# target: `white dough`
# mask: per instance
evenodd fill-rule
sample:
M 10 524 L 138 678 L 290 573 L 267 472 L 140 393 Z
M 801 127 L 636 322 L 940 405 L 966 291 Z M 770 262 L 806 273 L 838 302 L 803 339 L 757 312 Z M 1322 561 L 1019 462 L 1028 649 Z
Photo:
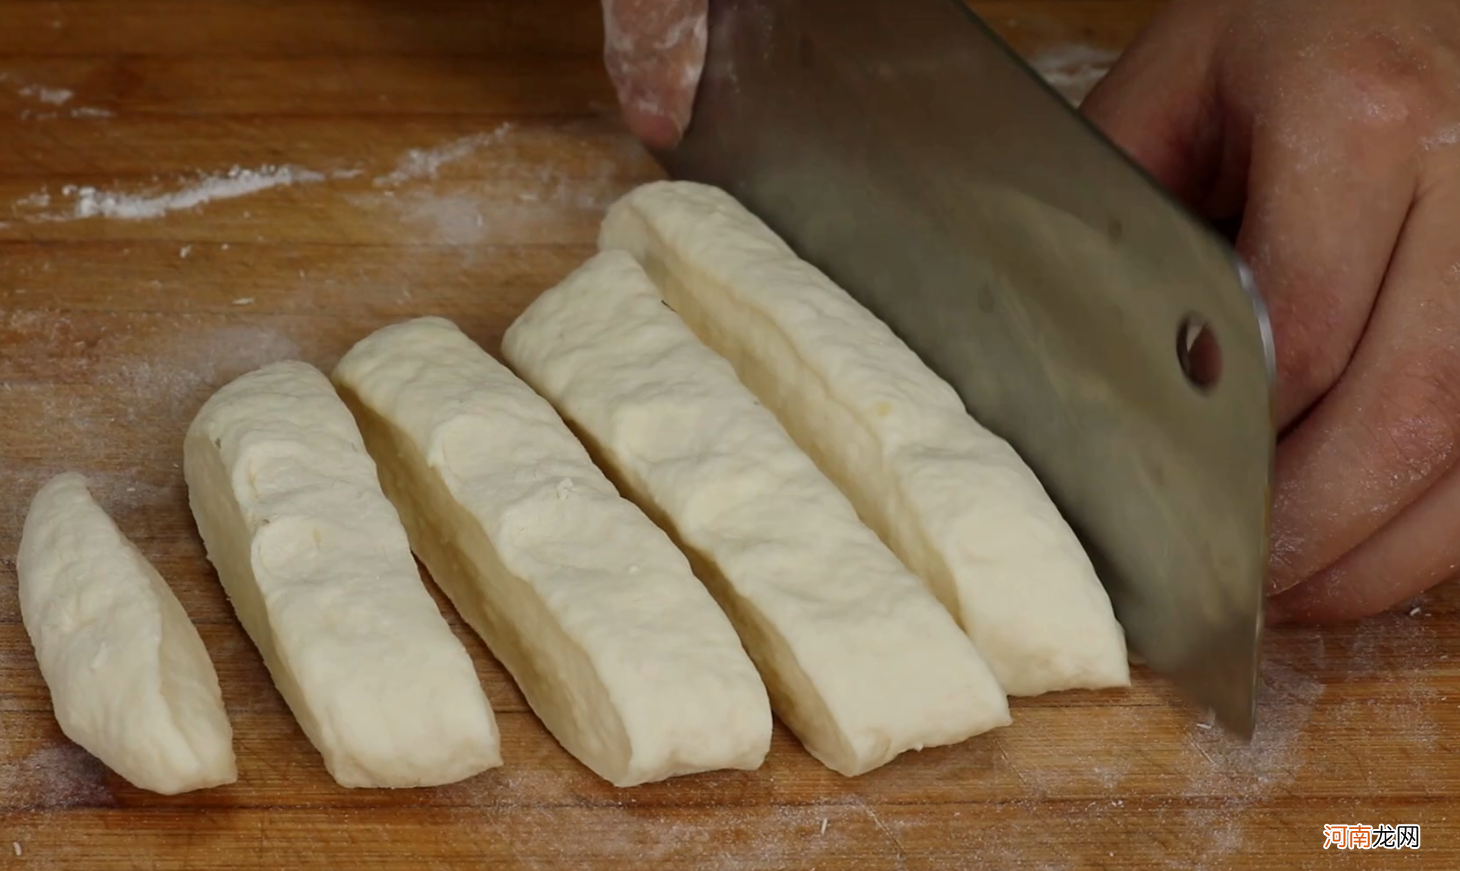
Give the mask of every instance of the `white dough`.
M 1125 686 L 1130 682 L 1123 633 L 1087 555 L 1035 476 L 1009 444 L 970 418 L 958 395 L 882 323 L 814 267 L 798 258 L 770 229 L 723 191 L 696 183 L 656 182 L 632 191 L 611 208 L 599 235 L 601 248 L 627 250 L 643 264 L 667 300 L 701 338 L 733 364 L 741 380 L 777 415 L 788 431 L 850 498 L 860 515 L 931 588 L 969 634 L 1008 694 L 1024 696 L 1062 689 Z
M 503 355 L 580 431 L 637 500 L 680 539 L 699 575 L 732 618 L 770 689 L 774 708 L 812 754 L 838 772 L 853 776 L 880 766 L 906 750 L 954 743 L 1011 721 L 1004 694 L 967 637 L 926 588 L 858 518 L 852 506 L 737 379 L 730 365 L 703 344 L 663 302 L 647 276 L 629 254 L 611 251 L 598 256 L 536 301 L 506 333 Z
M 497 726 L 468 653 L 450 629 L 424 585 L 396 511 L 381 491 L 375 468 L 350 413 L 323 374 L 303 362 L 283 362 L 264 367 L 225 386 L 204 405 L 185 437 L 184 466 L 191 505 L 209 556 L 246 631 L 260 651 L 274 681 L 336 782 L 349 787 L 417 787 L 455 782 L 501 764 Z
M 772 723 L 767 693 L 731 626 L 666 534 L 616 491 L 546 401 L 452 325 L 441 318 L 425 318 L 385 328 L 354 346 L 333 375 L 380 462 L 385 490 L 401 509 L 415 549 L 433 576 L 515 679 L 535 712 L 563 746 L 598 775 L 621 787 L 707 770 L 758 768 L 768 751 Z
M 232 783 L 237 777 L 231 730 L 213 665 L 195 627 L 164 580 L 93 499 L 84 477 L 69 472 L 53 479 L 36 494 L 25 522 L 17 563 L 21 615 L 51 694 L 56 717 L 65 735 L 137 787 L 168 795 Z

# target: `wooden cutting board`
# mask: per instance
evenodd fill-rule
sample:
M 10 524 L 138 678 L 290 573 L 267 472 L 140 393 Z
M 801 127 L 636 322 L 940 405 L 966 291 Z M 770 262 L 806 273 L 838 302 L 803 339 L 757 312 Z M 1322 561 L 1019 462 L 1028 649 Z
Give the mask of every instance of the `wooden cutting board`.
M 1167 687 L 1140 669 L 1130 692 L 1071 693 L 1014 703 L 1016 725 L 958 746 L 913 754 L 860 779 L 847 780 L 814 763 L 782 729 L 764 768 L 617 791 L 591 776 L 549 738 L 498 665 L 457 621 L 500 719 L 506 766 L 450 788 L 394 792 L 338 789 L 289 715 L 226 603 L 193 529 L 179 468 L 182 432 L 203 400 L 227 380 L 272 360 L 297 356 L 328 368 L 352 342 L 389 321 L 430 313 L 449 316 L 490 349 L 526 303 L 589 255 L 604 206 L 658 170 L 620 130 L 601 66 L 599 9 L 591 0 L 264 0 L 0 1 L 0 868 L 65 869 L 629 868 L 1202 869 L 1460 866 L 1460 588 L 1448 587 L 1398 614 L 1344 629 L 1279 631 L 1268 643 L 1259 739 L 1247 748 L 1204 726 Z M 103 503 L 174 586 L 214 657 L 235 729 L 241 781 L 232 787 L 167 799 L 133 789 L 61 736 L 17 610 L 14 556 L 28 499 L 48 476 L 71 468 L 91 475 Z M 987 0 L 973 5 L 1063 85 L 1078 92 L 1159 5 L 1151 0 Z M 1421 850 L 1340 857 L 1322 849 L 1324 824 L 1421 824 Z

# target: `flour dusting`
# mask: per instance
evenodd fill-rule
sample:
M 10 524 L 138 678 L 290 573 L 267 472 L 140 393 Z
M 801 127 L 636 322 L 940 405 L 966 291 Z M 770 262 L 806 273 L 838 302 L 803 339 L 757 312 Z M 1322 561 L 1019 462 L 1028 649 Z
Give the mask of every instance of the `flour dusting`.
M 73 91 L 63 88 L 52 88 L 31 84 L 18 87 L 17 92 L 20 96 L 32 99 L 47 105 L 62 106 L 71 100 L 74 95 Z
M 1352 679 L 1379 683 L 1387 690 L 1384 697 L 1348 700 L 1336 710 L 1335 717 L 1361 733 L 1363 740 L 1386 741 L 1391 753 L 1388 772 L 1366 768 L 1365 777 L 1377 785 L 1387 775 L 1401 774 L 1427 791 L 1443 789 L 1430 774 L 1434 755 L 1443 752 L 1444 730 L 1435 713 L 1444 702 L 1427 667 L 1445 661 L 1435 627 L 1424 617 L 1385 616 L 1368 620 L 1353 629 L 1348 670 Z M 1425 615 L 1424 598 L 1416 607 Z
M 391 173 L 374 178 L 374 192 L 352 195 L 350 200 L 364 210 L 387 213 L 384 219 L 399 225 L 422 243 L 468 249 L 485 245 L 520 244 L 543 238 L 545 233 L 562 232 L 565 222 L 585 219 L 598 220 L 610 204 L 634 185 L 637 152 L 610 155 L 570 175 L 554 165 L 527 163 L 505 155 L 462 177 L 440 180 L 437 172 L 448 164 L 473 158 L 482 148 L 509 146 L 513 151 L 532 148 L 532 142 L 514 142 L 514 136 L 532 137 L 536 133 L 518 133 L 509 125 L 502 125 L 491 132 L 452 140 L 435 147 L 411 150 L 402 155 Z M 465 250 L 468 265 L 473 254 Z
M 115 800 L 106 782 L 107 770 L 102 763 L 79 746 L 63 738 L 55 743 L 42 746 L 27 754 L 18 764 L 0 767 L 0 794 L 33 808 L 63 808 L 85 806 L 110 806 Z
M 1298 751 L 1303 734 L 1324 691 L 1323 684 L 1285 663 L 1269 661 L 1264 664 L 1258 696 L 1259 725 L 1251 744 L 1245 744 L 1222 730 L 1195 730 L 1187 736 L 1187 745 L 1196 754 L 1184 768 L 1186 776 L 1184 795 L 1195 797 L 1219 796 L 1236 803 L 1268 797 L 1277 789 L 1296 779 L 1304 758 Z
M 422 226 L 426 231 L 427 236 L 433 243 L 457 246 L 475 245 L 485 242 L 492 232 L 482 211 L 491 207 L 479 198 L 468 194 L 437 194 L 427 191 L 419 191 L 394 200 L 403 220 L 410 224 Z
M 13 205 L 13 209 L 18 210 L 44 209 L 50 205 L 51 198 L 47 189 L 42 190 L 31 194 L 17 201 Z
M 460 138 L 434 148 L 409 150 L 400 158 L 394 171 L 375 179 L 376 187 L 390 187 L 412 180 L 437 177 L 439 171 L 443 166 L 464 159 L 480 149 L 500 143 L 512 128 L 511 123 L 503 123 L 490 133 L 480 133 Z
M 1118 58 L 1120 53 L 1085 45 L 1065 45 L 1042 50 L 1030 58 L 1030 65 L 1070 103 L 1079 104 L 1084 98 L 1107 73 Z
M 194 182 L 176 190 L 154 194 L 131 194 L 88 187 L 67 186 L 62 193 L 74 198 L 73 216 L 78 219 L 102 217 L 124 220 L 143 220 L 157 218 L 174 211 L 189 210 L 211 202 L 237 198 L 282 186 L 323 181 L 326 177 L 320 173 L 288 166 L 264 166 L 254 170 L 235 166 L 225 173 L 214 175 L 203 175 Z
M 46 189 L 12 202 L 12 211 L 31 223 L 55 222 L 99 218 L 128 221 L 157 219 L 173 212 L 191 210 L 210 203 L 244 197 L 274 188 L 322 182 L 328 179 L 350 178 L 359 174 L 360 170 L 345 170 L 328 174 L 288 165 L 265 165 L 251 169 L 236 165 L 228 170 L 211 174 L 200 171 L 171 189 L 143 191 L 129 191 L 77 185 L 65 185 L 61 190 L 62 210 L 45 211 L 54 201 Z
M 98 501 L 120 521 L 128 512 L 153 510 L 174 501 L 181 480 L 173 474 L 184 429 L 208 395 L 229 380 L 268 363 L 298 357 L 301 348 L 284 333 L 264 325 L 235 325 L 201 330 L 196 319 L 185 315 L 135 315 L 120 317 L 108 331 L 92 337 L 79 335 L 67 312 L 47 309 L 23 309 L 0 313 L 0 327 L 59 379 L 89 384 L 95 389 L 84 392 L 57 391 L 38 386 L 4 384 L 4 408 L 20 408 L 46 423 L 58 448 L 53 455 L 21 464 L 0 464 L 0 491 L 9 497 L 0 501 L 0 554 L 14 554 L 30 498 L 47 479 L 65 470 L 86 473 Z M 117 430 L 145 428 L 157 435 L 150 448 L 126 459 L 134 465 L 97 469 L 87 465 L 114 454 Z M 0 614 L 5 613 L 5 600 L 14 590 L 0 591 Z M 85 341 L 89 352 L 77 356 L 71 349 Z

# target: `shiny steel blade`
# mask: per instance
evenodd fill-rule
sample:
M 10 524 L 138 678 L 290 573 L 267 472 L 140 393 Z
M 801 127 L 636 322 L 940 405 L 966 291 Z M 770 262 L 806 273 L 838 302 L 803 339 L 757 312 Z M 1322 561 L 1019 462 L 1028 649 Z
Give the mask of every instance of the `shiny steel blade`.
M 658 156 L 672 175 L 726 188 L 889 325 L 959 392 L 976 418 L 1011 442 L 1028 461 L 1087 544 L 1134 650 L 1244 738 L 1252 735 L 1267 553 L 1273 433 L 1271 337 L 1262 303 L 1225 241 L 1182 209 L 1072 110 L 957 0 L 711 0 L 710 47 L 691 128 L 677 149 Z M 1214 344 L 1221 361 L 1215 384 L 1198 385 L 1215 370 Z M 1202 324 L 1215 342 L 1191 340 Z

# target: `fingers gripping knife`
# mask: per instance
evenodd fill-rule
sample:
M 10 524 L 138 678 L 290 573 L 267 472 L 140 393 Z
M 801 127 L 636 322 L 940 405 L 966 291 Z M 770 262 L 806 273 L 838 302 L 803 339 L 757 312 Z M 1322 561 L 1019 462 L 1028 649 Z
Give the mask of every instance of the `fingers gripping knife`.
M 691 126 L 680 145 L 659 157 L 673 176 L 714 184 L 732 193 L 885 322 L 959 392 L 975 417 L 1011 442 L 1031 465 L 1088 546 L 1133 649 L 1244 738 L 1253 734 L 1274 443 L 1272 412 L 1273 353 L 1265 310 L 1224 239 L 1189 215 L 1071 109 L 957 0 L 711 0 L 708 56 Z

